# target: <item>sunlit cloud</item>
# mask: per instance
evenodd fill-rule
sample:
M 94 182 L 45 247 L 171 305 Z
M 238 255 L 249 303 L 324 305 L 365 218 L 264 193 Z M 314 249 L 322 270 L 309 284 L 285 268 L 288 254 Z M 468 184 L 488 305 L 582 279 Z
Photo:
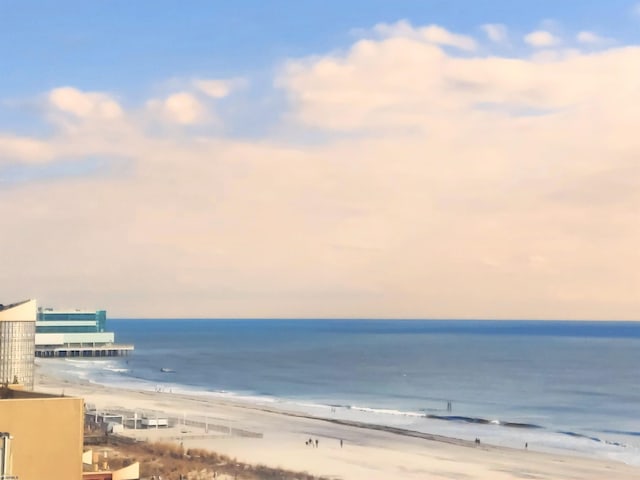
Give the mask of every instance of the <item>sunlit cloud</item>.
M 581 31 L 576 35 L 576 39 L 579 43 L 587 45 L 596 45 L 605 43 L 610 42 L 610 39 L 600 36 L 593 32 L 587 31 Z
M 385 38 L 404 38 L 431 43 L 437 45 L 452 47 L 463 50 L 471 51 L 476 49 L 476 41 L 471 37 L 451 32 L 444 28 L 437 25 L 430 25 L 422 27 L 414 27 L 408 22 L 403 20 L 392 24 L 381 23 L 374 26 L 373 32 L 379 36 Z
M 176 92 L 161 100 L 150 100 L 147 105 L 152 112 L 159 112 L 162 118 L 169 122 L 185 125 L 191 125 L 199 123 L 203 121 L 207 118 L 207 110 L 198 98 L 194 95 L 188 92 Z
M 47 97 L 51 106 L 61 112 L 70 114 L 76 117 L 86 118 L 91 117 L 102 119 L 116 119 L 122 116 L 122 108 L 115 100 L 106 94 L 95 92 L 84 92 L 72 87 L 61 87 L 52 90 Z
M 196 89 L 207 96 L 216 99 L 224 98 L 229 95 L 234 90 L 244 87 L 248 82 L 242 78 L 235 78 L 233 79 L 197 79 L 193 81 L 193 84 Z
M 480 26 L 487 36 L 489 40 L 495 43 L 500 44 L 504 43 L 508 41 L 508 31 L 505 25 L 499 24 L 485 24 Z
M 47 142 L 42 140 L 12 135 L 0 135 L 0 166 L 4 163 L 22 162 L 29 163 L 37 163 L 51 159 L 53 154 L 51 146 Z
M 46 135 L 0 134 L 0 180 L 3 165 L 56 163 L 70 159 L 100 158 L 110 175 L 56 175 L 55 181 L 33 180 L 6 189 L 0 181 L 0 215 L 6 235 L 0 235 L 3 268 L 0 273 L 8 297 L 34 291 L 55 304 L 75 304 L 78 290 L 92 285 L 83 298 L 91 304 L 109 305 L 114 315 L 437 317 L 552 318 L 635 318 L 640 305 L 637 294 L 640 228 L 636 213 L 640 202 L 639 73 L 628 66 L 640 64 L 640 47 L 631 45 L 593 49 L 559 51 L 558 40 L 530 39 L 537 55 L 522 58 L 478 51 L 475 39 L 434 25 L 416 26 L 400 22 L 375 26 L 344 49 L 289 59 L 276 69 L 276 93 L 287 99 L 278 130 L 255 140 L 230 138 L 208 128 L 211 121 L 226 122 L 216 101 L 230 102 L 246 93 L 235 83 L 208 77 L 187 80 L 168 94 L 151 93 L 135 102 L 117 100 L 116 94 L 84 91 L 70 85 L 45 92 L 44 118 L 56 117 Z M 21 275 L 24 257 L 38 267 L 38 275 Z M 308 145 L 295 135 L 322 134 Z
M 538 48 L 551 47 L 556 45 L 560 43 L 560 39 L 548 31 L 542 30 L 537 30 L 525 35 L 524 40 L 527 44 L 533 47 Z

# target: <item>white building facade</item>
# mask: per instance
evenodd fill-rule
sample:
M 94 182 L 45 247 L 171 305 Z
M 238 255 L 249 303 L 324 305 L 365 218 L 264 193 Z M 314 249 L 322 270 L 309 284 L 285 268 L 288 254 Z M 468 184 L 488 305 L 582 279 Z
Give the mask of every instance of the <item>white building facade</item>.
M 35 330 L 37 314 L 36 300 L 28 300 L 7 305 L 0 305 L 0 383 L 21 384 L 27 389 L 32 390 L 34 381 L 35 336 Z

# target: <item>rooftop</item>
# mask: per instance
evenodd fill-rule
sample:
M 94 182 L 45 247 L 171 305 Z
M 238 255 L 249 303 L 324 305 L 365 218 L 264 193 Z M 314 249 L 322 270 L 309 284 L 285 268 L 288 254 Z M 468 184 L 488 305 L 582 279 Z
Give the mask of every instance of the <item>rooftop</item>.
M 0 321 L 35 321 L 37 316 L 37 309 L 36 300 L 32 299 L 10 304 L 0 304 Z
M 56 314 L 63 313 L 81 313 L 94 314 L 97 312 L 103 311 L 105 310 L 97 309 L 92 310 L 90 309 L 66 308 L 39 307 L 38 310 L 39 313 L 52 313 Z
M 23 390 L 14 386 L 0 386 L 0 400 L 15 399 L 33 399 L 54 398 L 58 398 L 62 396 L 58 395 Z
M 6 305 L 2 304 L 0 304 L 0 311 L 6 310 L 25 304 L 31 301 L 32 300 L 25 300 L 23 301 L 11 304 Z

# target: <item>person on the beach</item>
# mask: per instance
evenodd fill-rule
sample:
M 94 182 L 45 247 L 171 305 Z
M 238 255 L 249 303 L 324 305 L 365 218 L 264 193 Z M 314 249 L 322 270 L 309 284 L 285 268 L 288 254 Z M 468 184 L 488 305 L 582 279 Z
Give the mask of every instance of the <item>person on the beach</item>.
M 344 440 L 340 439 L 340 446 L 342 449 L 343 445 L 343 441 Z
M 315 446 L 317 449 L 318 445 L 318 439 L 316 439 L 315 442 Z

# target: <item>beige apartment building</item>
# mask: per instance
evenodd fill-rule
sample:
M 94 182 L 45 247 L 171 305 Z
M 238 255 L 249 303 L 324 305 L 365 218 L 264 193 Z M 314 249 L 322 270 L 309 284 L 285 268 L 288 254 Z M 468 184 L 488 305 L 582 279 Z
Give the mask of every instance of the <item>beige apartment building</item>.
M 81 398 L 62 397 L 3 387 L 0 390 L 0 431 L 10 435 L 10 450 L 6 456 L 7 462 L 5 475 L 12 475 L 21 480 L 41 479 L 54 480 L 82 480 L 82 470 L 84 405 Z

